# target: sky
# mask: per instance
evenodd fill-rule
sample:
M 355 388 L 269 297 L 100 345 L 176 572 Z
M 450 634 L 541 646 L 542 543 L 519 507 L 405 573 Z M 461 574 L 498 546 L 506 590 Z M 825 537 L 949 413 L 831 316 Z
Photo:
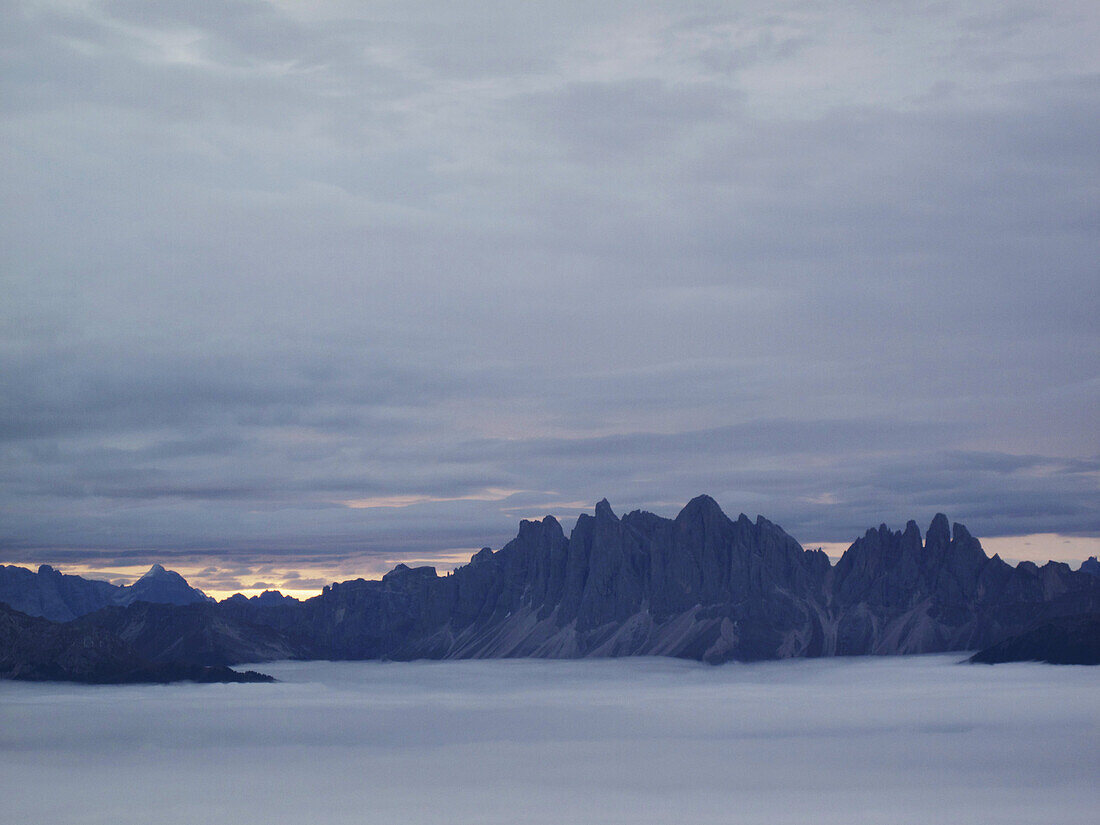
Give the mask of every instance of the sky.
M 373 821 L 428 825 L 558 825 L 562 823 L 661 825 L 671 822 L 753 825 L 855 825 L 957 823 L 972 825 L 1095 825 L 1100 789 L 1094 779 L 1100 714 L 1099 669 L 1022 663 L 993 666 L 959 664 L 958 653 L 932 656 L 874 656 L 713 666 L 668 658 L 414 662 L 274 662 L 255 665 L 279 679 L 278 684 L 93 686 L 0 681 L 0 816 L 7 822 L 81 825 L 132 821 L 144 813 L 161 825 L 188 825 L 211 820 L 276 824 L 315 821 L 344 825 Z
M 553 513 L 567 523 L 606 495 L 619 513 L 642 508 L 672 517 L 695 494 L 710 493 L 728 513 L 766 514 L 807 546 L 848 543 L 869 527 L 946 514 L 988 540 L 1074 543 L 1075 559 L 1100 545 L 1100 11 L 1093 2 L 634 2 L 56 2 L 3 2 L 0 79 L 0 560 L 120 573 L 158 562 L 194 573 L 212 591 L 378 574 L 398 560 L 451 564 L 514 536 L 518 520 Z

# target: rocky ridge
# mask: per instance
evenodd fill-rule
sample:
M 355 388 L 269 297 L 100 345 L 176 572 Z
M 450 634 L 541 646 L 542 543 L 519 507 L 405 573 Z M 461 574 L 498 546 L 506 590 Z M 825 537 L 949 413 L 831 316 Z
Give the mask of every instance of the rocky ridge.
M 330 585 L 317 597 L 300 601 L 276 594 L 178 606 L 138 603 L 101 609 L 72 623 L 87 632 L 98 628 L 119 636 L 149 661 L 215 665 L 288 658 L 373 659 L 544 657 L 549 658 L 666 655 L 712 662 L 843 655 L 926 653 L 985 649 L 1042 621 L 1100 610 L 1100 577 L 1058 563 L 1010 565 L 986 554 L 965 527 L 937 514 L 924 535 L 912 520 L 899 532 L 880 524 L 855 541 L 834 567 L 821 551 L 808 550 L 766 518 L 727 517 L 713 499 L 699 495 L 672 520 L 637 510 L 619 518 L 605 499 L 579 519 L 568 537 L 554 517 L 522 522 L 517 536 L 500 550 L 482 549 L 465 565 L 442 577 L 431 567 L 397 566 L 380 580 L 353 580 Z
M 521 523 L 518 536 L 496 553 L 486 547 L 454 573 L 439 577 L 433 568 L 399 566 L 378 581 L 355 580 L 331 585 L 319 596 L 294 605 L 222 604 L 240 617 L 309 638 L 314 654 L 336 659 L 486 658 L 668 655 L 714 662 L 808 656 L 918 653 L 981 649 L 1023 629 L 1037 619 L 1100 609 L 1100 581 L 1060 563 L 1008 565 L 996 556 L 989 558 L 966 529 L 938 514 L 923 537 L 914 521 L 898 532 L 881 525 L 857 540 L 834 567 L 821 551 L 808 551 L 768 519 L 728 518 L 711 498 L 700 495 L 673 520 L 638 511 L 618 518 L 605 499 L 591 515 L 582 515 L 568 538 L 553 517 Z

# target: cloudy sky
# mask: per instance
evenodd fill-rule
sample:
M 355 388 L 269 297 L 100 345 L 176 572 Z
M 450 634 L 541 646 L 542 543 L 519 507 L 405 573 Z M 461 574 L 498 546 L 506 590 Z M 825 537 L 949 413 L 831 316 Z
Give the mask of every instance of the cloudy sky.
M 0 65 L 0 560 L 117 570 L 158 560 L 200 571 L 214 590 L 314 569 L 320 578 L 376 573 L 397 559 L 455 560 L 513 535 L 518 519 L 552 513 L 568 521 L 599 498 L 672 516 L 692 495 L 708 491 L 729 513 L 767 514 L 805 544 L 849 541 L 869 526 L 946 513 L 984 538 L 1052 533 L 1100 543 L 1100 13 L 1092 2 L 658 2 L 90 2 L 3 2 Z

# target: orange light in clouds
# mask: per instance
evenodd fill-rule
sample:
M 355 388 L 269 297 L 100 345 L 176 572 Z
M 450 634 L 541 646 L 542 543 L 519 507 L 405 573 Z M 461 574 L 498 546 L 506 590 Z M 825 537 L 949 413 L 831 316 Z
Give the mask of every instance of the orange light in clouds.
M 440 497 L 424 495 L 396 495 L 344 500 L 337 502 L 346 507 L 355 509 L 392 508 L 401 508 L 419 504 L 464 501 L 500 501 L 524 490 L 497 488 L 485 488 L 483 491 L 462 496 L 448 497 Z

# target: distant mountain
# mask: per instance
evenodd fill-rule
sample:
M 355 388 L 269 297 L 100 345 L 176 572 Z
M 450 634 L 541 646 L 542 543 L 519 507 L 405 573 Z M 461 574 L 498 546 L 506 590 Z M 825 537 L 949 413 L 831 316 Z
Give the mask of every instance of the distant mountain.
M 981 651 L 970 658 L 970 662 L 991 664 L 995 663 L 1032 661 L 1059 664 L 1100 665 L 1100 612 L 1082 615 L 1059 617 L 1040 624 Z
M 48 565 L 41 565 L 36 572 L 17 566 L 0 565 L 0 601 L 27 615 L 41 617 L 57 622 L 65 622 L 112 605 L 127 605 L 140 601 L 181 605 L 212 600 L 200 590 L 190 587 L 184 578 L 175 572 L 167 570 L 155 563 L 138 581 L 128 586 L 117 586 L 105 581 L 89 580 L 76 575 L 63 574 Z
M 780 658 L 982 650 L 1049 621 L 1100 611 L 1100 576 L 1059 563 L 1009 565 L 996 556 L 989 558 L 965 527 L 937 514 L 924 535 L 912 520 L 899 532 L 882 525 L 857 538 L 834 567 L 822 551 L 807 550 L 775 524 L 760 516 L 728 518 L 713 499 L 700 495 L 671 520 L 638 510 L 619 518 L 605 499 L 597 504 L 593 515 L 581 514 L 568 538 L 555 518 L 521 522 L 518 535 L 498 552 L 484 547 L 464 566 L 442 577 L 433 568 L 399 565 L 378 581 L 350 580 L 326 587 L 319 596 L 301 601 L 273 592 L 249 599 L 239 595 L 215 605 L 180 577 L 156 566 L 136 584 L 113 592 L 111 603 L 65 626 L 86 634 L 104 632 L 127 643 L 144 661 L 196 665 L 219 665 L 287 658 L 374 659 L 543 657 L 558 658 L 664 655 L 714 662 Z M 50 569 L 46 580 L 54 583 L 60 575 Z
M 1100 563 L 1096 556 L 1091 556 L 1081 564 L 1079 570 L 1094 576 L 1100 577 Z
M 104 581 L 88 580 L 76 575 L 62 574 L 49 565 L 41 565 L 36 572 L 19 566 L 0 565 L 0 601 L 28 615 L 42 617 L 58 622 L 64 622 L 99 609 L 114 602 L 122 588 Z
M 246 605 L 250 604 L 263 606 L 266 605 L 279 605 L 291 603 L 297 603 L 300 601 L 293 597 L 285 595 L 276 590 L 265 590 L 260 595 L 247 597 L 240 593 L 237 593 L 227 598 L 225 601 L 234 604 Z
M 120 587 L 112 603 L 125 606 L 140 601 L 162 604 L 184 605 L 200 602 L 214 601 L 201 590 L 191 587 L 179 573 L 167 570 L 159 564 L 155 564 L 132 585 Z
M 103 628 L 92 625 L 60 624 L 38 617 L 32 617 L 0 603 L 0 678 L 28 681 L 70 681 L 96 684 L 163 683 L 185 680 L 200 682 L 271 682 L 272 677 L 252 671 L 237 672 L 223 665 L 213 666 L 175 661 L 150 661 L 117 635 Z

